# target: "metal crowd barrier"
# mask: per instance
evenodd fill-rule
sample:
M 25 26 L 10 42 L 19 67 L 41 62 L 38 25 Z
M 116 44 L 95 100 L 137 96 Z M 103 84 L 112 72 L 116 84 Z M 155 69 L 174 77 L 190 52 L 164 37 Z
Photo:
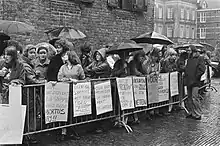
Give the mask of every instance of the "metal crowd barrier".
M 87 123 L 100 121 L 108 119 L 121 119 L 125 116 L 131 115 L 132 114 L 146 111 L 176 104 L 180 104 L 183 100 L 184 94 L 183 78 L 181 74 L 179 74 L 178 77 L 179 91 L 179 95 L 171 97 L 169 91 L 169 100 L 159 103 L 149 104 L 145 107 L 139 107 L 134 109 L 126 110 L 121 111 L 117 88 L 116 78 L 110 78 L 90 80 L 92 87 L 91 96 L 92 94 L 92 114 L 84 116 L 77 117 L 73 117 L 73 84 L 70 83 L 69 90 L 69 101 L 68 118 L 68 122 L 57 122 L 45 124 L 44 106 L 45 100 L 44 102 L 45 96 L 45 84 L 26 85 L 22 87 L 22 104 L 27 105 L 26 118 L 25 122 L 24 135 L 27 135 L 50 131 L 64 128 L 79 125 L 85 124 Z M 111 82 L 111 86 L 113 110 L 112 112 L 105 113 L 97 116 L 96 113 L 95 106 L 93 106 L 95 102 L 94 83 L 97 82 L 104 81 L 109 79 Z

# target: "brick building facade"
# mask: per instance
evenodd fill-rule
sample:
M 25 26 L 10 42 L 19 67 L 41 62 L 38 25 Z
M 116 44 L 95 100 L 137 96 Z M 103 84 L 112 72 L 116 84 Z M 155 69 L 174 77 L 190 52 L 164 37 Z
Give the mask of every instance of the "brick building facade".
M 23 44 L 33 43 L 36 44 L 43 41 L 48 41 L 47 35 L 43 32 L 56 26 L 71 26 L 77 28 L 87 35 L 87 38 L 80 41 L 87 41 L 91 42 L 95 49 L 96 49 L 110 42 L 117 44 L 121 42 L 126 39 L 129 39 L 138 35 L 145 32 L 153 31 L 154 20 L 153 15 L 153 10 L 154 0 L 1 0 L 1 18 L 7 20 L 16 20 L 26 22 L 31 24 L 35 26 L 36 31 L 29 34 L 23 35 L 10 35 L 16 39 L 22 41 Z M 90 3 L 82 2 L 86 1 Z

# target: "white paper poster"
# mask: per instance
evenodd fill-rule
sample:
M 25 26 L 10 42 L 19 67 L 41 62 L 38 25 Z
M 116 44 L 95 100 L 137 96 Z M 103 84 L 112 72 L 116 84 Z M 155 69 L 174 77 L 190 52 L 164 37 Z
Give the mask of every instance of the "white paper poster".
M 146 81 L 145 77 L 133 77 L 133 81 L 134 95 L 135 103 L 135 107 L 147 106 L 147 98 L 146 85 Z
M 9 86 L 9 102 L 10 106 L 16 105 L 20 105 L 18 106 L 22 105 L 22 89 L 20 85 L 18 86 Z
M 169 73 L 161 73 L 160 75 L 159 73 L 158 80 L 158 90 L 159 102 L 161 102 L 169 100 Z
M 68 112 L 69 94 L 69 84 L 67 83 L 58 83 L 55 85 L 50 84 L 52 83 L 46 83 L 45 86 L 45 123 L 58 122 L 67 122 Z
M 24 127 L 26 111 L 26 106 L 24 105 L 19 107 L 17 106 L 0 106 L 0 144 L 4 145 L 9 144 L 22 144 Z
M 148 104 L 157 103 L 159 102 L 158 89 L 158 76 L 156 73 L 155 75 L 151 75 L 147 76 L 147 80 L 148 94 Z
M 73 113 L 74 117 L 87 115 L 92 114 L 91 96 L 91 84 L 90 82 L 86 82 L 84 83 L 78 83 L 75 85 L 73 85 Z
M 171 72 L 170 75 L 170 87 L 171 97 L 175 95 L 178 95 L 179 94 L 178 83 L 178 72 Z
M 95 94 L 96 108 L 96 114 L 99 115 L 104 113 L 109 112 L 113 110 L 112 105 L 111 87 L 110 80 L 106 81 L 105 81 L 101 83 L 99 83 L 95 85 L 94 86 L 95 90 Z
M 133 93 L 132 82 L 132 78 L 130 77 L 126 77 L 128 78 L 119 78 L 115 79 L 117 80 L 117 85 L 119 97 L 120 102 L 121 106 L 122 111 L 123 110 L 128 109 L 130 109 L 134 108 L 134 102 Z

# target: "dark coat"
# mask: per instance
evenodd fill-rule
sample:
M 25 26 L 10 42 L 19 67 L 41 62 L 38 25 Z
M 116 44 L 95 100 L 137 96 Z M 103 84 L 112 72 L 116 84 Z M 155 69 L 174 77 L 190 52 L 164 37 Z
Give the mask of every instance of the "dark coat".
M 206 69 L 205 62 L 204 58 L 200 56 L 198 57 L 190 57 L 187 61 L 186 67 L 185 70 L 185 78 L 184 80 L 186 85 L 189 86 L 200 86 L 200 79 L 201 77 L 204 73 Z
M 52 57 L 48 66 L 47 75 L 47 80 L 50 81 L 58 81 L 57 77 L 60 67 L 64 64 L 61 57 L 61 54 L 59 54 L 55 55 L 54 57 Z
M 130 71 L 129 66 L 127 62 L 123 62 L 122 59 L 120 59 L 116 61 L 113 68 L 111 75 L 113 77 L 125 77 L 130 75 Z

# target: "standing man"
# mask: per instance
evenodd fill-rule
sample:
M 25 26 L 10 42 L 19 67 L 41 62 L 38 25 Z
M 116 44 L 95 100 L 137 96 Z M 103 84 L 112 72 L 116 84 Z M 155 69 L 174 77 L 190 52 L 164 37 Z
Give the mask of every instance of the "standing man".
M 187 106 L 189 113 L 187 116 L 187 118 L 191 118 L 197 120 L 201 120 L 201 116 L 202 112 L 201 111 L 201 107 L 199 95 L 198 93 L 200 84 L 200 79 L 201 77 L 204 73 L 206 68 L 204 58 L 200 56 L 200 52 L 199 51 L 195 46 L 191 45 L 188 47 L 191 49 L 191 53 L 186 65 L 185 72 L 185 83 L 187 87 L 187 92 L 188 96 L 187 101 Z

